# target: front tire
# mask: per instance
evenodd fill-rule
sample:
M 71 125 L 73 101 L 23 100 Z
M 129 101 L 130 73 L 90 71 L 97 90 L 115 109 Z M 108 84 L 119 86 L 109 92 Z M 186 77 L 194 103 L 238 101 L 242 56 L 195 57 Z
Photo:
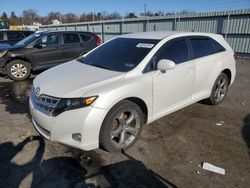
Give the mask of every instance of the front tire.
M 134 144 L 138 138 L 142 129 L 143 123 L 143 112 L 139 106 L 132 102 L 127 100 L 123 100 L 117 104 L 109 111 L 104 120 L 101 129 L 99 139 L 100 137 L 100 143 L 102 147 L 106 150 L 110 152 L 118 152 L 122 150 L 126 150 Z
M 21 60 L 15 60 L 11 61 L 11 62 L 7 64 L 6 68 L 6 72 L 9 77 L 13 80 L 17 80 L 18 81 L 27 79 L 30 75 L 30 64 Z
M 210 98 L 208 100 L 209 103 L 213 105 L 217 105 L 221 103 L 224 100 L 228 90 L 229 85 L 229 83 L 230 85 L 228 76 L 224 73 L 220 73 L 220 74 L 216 80 L 213 87 Z

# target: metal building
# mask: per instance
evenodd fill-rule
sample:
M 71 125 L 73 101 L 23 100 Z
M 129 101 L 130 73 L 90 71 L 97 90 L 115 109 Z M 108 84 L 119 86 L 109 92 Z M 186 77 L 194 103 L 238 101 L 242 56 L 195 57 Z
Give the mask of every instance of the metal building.
M 114 20 L 109 20 L 93 22 L 84 22 L 67 24 L 55 25 L 46 25 L 40 26 L 39 30 L 80 30 L 94 32 L 98 34 L 102 39 L 102 41 L 106 41 L 116 36 L 126 33 L 134 32 L 157 31 L 183 31 L 206 32 L 222 34 L 235 51 L 239 53 L 245 53 L 250 54 L 250 9 L 245 10 L 236 10 L 230 11 L 210 12 L 202 13 L 184 14 L 180 14 L 164 16 L 150 17 L 128 19 Z

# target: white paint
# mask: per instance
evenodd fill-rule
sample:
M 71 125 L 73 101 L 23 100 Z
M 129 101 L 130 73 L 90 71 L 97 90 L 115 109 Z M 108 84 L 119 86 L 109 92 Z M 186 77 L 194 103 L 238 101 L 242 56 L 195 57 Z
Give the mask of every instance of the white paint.
M 99 134 L 103 120 L 110 109 L 121 100 L 131 97 L 136 97 L 144 101 L 148 110 L 148 118 L 147 124 L 171 113 L 210 96 L 214 82 L 220 73 L 225 69 L 229 69 L 232 74 L 231 83 L 233 83 L 235 76 L 235 61 L 233 57 L 233 52 L 230 47 L 220 35 L 203 33 L 169 32 L 148 32 L 144 33 L 139 33 L 123 35 L 122 38 L 135 38 L 162 39 L 140 63 L 137 67 L 126 73 L 117 72 L 82 64 L 74 60 L 48 70 L 37 76 L 34 82 L 34 87 L 41 87 L 40 94 L 61 98 L 86 97 L 99 95 L 97 99 L 91 106 L 67 111 L 55 117 L 46 115 L 35 109 L 30 100 L 30 109 L 32 118 L 37 123 L 51 132 L 51 136 L 48 139 L 85 150 L 90 150 L 98 148 L 99 144 Z M 162 71 L 158 70 L 153 71 L 143 74 L 143 70 L 149 61 L 162 46 L 170 40 L 176 38 L 190 35 L 209 36 L 225 47 L 226 51 L 175 65 L 171 70 Z M 82 133 L 82 139 L 81 143 L 74 141 L 71 137 L 72 133 Z

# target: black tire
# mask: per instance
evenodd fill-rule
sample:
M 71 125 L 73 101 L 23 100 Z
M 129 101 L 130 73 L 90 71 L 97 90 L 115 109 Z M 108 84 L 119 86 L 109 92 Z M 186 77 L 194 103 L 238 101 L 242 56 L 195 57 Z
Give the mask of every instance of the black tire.
M 10 62 L 9 62 L 6 67 L 6 72 L 9 77 L 13 80 L 17 80 L 18 81 L 27 79 L 30 75 L 31 68 L 29 63 L 26 62 L 21 60 L 14 60 Z M 18 69 L 19 71 L 19 72 L 17 71 Z M 16 72 L 15 70 L 16 68 Z
M 225 99 L 228 89 L 230 82 L 229 84 L 229 79 L 227 75 L 224 73 L 220 73 L 220 74 L 216 80 L 212 89 L 211 95 L 207 100 L 209 104 L 213 105 L 217 105 L 221 103 Z M 222 85 L 224 81 L 224 85 L 222 87 Z
M 143 125 L 143 118 L 144 116 L 142 111 L 140 107 L 134 103 L 125 99 L 117 104 L 109 111 L 104 120 L 101 129 L 99 137 L 101 147 L 107 151 L 112 152 L 121 152 L 119 151 L 125 150 L 129 148 L 135 143 L 139 136 L 141 132 Z M 124 134 L 123 138 L 125 138 L 125 134 L 128 136 L 127 140 L 125 139 L 123 143 L 120 144 L 119 142 L 122 141 L 122 134 Z M 122 115 L 122 119 L 117 118 L 118 114 Z M 124 122 L 130 121 L 132 122 L 128 125 L 126 122 L 123 126 Z M 133 134 L 128 131 L 129 129 L 133 130 Z M 131 120 L 133 116 L 134 113 L 134 120 Z M 121 129 L 122 133 L 118 133 Z M 117 132 L 117 136 L 115 136 L 116 134 L 115 133 Z M 119 139 L 118 137 L 119 134 Z

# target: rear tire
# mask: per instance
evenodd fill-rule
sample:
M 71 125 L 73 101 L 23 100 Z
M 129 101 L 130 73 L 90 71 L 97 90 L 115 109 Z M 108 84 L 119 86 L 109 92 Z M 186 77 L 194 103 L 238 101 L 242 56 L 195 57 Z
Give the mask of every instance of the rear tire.
M 20 60 L 15 60 L 11 61 L 11 62 L 7 64 L 6 68 L 6 72 L 9 77 L 13 80 L 17 80 L 18 81 L 27 79 L 30 75 L 31 67 L 30 69 L 30 64 L 24 61 Z
M 100 144 L 102 148 L 110 152 L 120 152 L 121 150 L 125 150 L 132 146 L 135 143 L 139 136 L 143 126 L 143 113 L 139 106 L 132 102 L 127 100 L 123 100 L 117 104 L 109 111 L 104 120 L 101 129 L 99 138 L 100 140 Z
M 224 73 L 220 73 L 220 74 L 216 80 L 213 87 L 210 98 L 208 99 L 208 103 L 212 105 L 217 105 L 221 103 L 225 99 L 228 89 L 230 82 L 229 84 L 229 79 L 227 75 Z

